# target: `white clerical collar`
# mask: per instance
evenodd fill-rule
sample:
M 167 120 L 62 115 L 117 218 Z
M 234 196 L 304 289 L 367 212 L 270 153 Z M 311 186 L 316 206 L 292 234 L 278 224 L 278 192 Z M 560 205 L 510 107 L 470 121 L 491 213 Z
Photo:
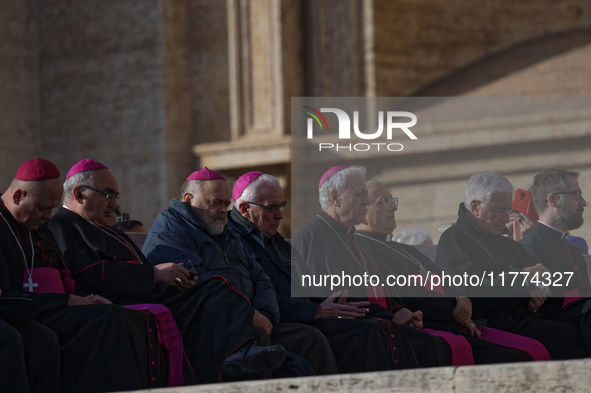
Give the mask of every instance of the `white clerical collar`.
M 538 220 L 539 223 L 544 225 L 556 231 L 561 233 L 561 239 L 565 238 L 567 236 L 567 232 L 565 231 L 560 230 L 549 225 L 540 220 Z

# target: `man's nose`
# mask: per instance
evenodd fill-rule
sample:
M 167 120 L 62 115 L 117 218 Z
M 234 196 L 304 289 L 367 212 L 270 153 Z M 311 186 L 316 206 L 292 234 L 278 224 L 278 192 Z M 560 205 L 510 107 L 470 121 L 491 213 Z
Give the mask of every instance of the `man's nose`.
M 274 213 L 274 218 L 278 220 L 284 219 L 283 218 L 284 216 L 282 211 L 279 209 L 278 208 L 275 214 Z

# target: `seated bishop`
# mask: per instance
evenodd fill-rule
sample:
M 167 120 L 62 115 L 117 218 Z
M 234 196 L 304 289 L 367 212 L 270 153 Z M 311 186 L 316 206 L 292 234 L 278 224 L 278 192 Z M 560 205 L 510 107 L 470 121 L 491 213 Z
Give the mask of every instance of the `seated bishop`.
M 252 320 L 252 308 L 243 295 L 222 278 L 214 277 L 196 284 L 197 279 L 183 263 L 166 262 L 156 266 L 152 265 L 126 234 L 109 225 L 113 220 L 119 195 L 117 182 L 112 172 L 104 164 L 85 158 L 73 166 L 68 173 L 64 185 L 64 204 L 49 224 L 63 252 L 65 262 L 72 271 L 77 286 L 83 290 L 99 294 L 115 302 L 130 304 L 140 302 L 163 306 L 170 310 L 182 335 L 183 345 L 197 383 L 211 383 L 253 374 L 261 375 L 276 369 L 282 364 L 285 355 L 282 346 L 259 346 L 254 343 Z M 161 291 L 155 284 L 161 284 L 165 289 Z
M 40 307 L 34 318 L 35 322 L 53 331 L 59 339 L 60 392 L 97 392 L 146 388 L 160 385 L 158 368 L 150 365 L 149 360 L 157 355 L 149 348 L 149 342 L 155 341 L 156 337 L 149 333 L 144 312 L 119 307 L 96 295 L 80 296 L 75 294 L 74 282 L 69 276 L 57 242 L 45 224 L 52 216 L 52 210 L 59 205 L 62 195 L 62 186 L 59 172 L 54 163 L 38 158 L 24 162 L 18 169 L 14 178 L 0 199 L 0 282 L 3 295 L 14 297 L 24 293 L 34 296 Z

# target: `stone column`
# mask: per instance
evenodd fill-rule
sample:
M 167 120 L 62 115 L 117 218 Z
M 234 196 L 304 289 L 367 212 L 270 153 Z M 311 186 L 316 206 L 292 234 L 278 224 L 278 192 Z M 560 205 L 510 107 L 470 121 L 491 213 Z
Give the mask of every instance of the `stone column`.
M 73 164 L 82 158 L 92 158 L 106 164 L 118 178 L 121 210 L 150 226 L 156 216 L 168 203 L 166 147 L 163 84 L 163 56 L 162 9 L 160 0 L 137 0 L 115 1 L 91 0 L 79 1 L 53 0 L 38 2 L 39 14 L 39 34 L 40 138 L 44 155 L 56 162 L 63 174 Z
M 35 1 L 9 0 L 4 0 L 0 8 L 0 136 L 3 140 L 0 144 L 0 187 L 7 187 L 19 165 L 25 160 L 34 158 L 35 154 L 40 154 L 39 127 L 39 81 L 38 76 L 37 9 Z

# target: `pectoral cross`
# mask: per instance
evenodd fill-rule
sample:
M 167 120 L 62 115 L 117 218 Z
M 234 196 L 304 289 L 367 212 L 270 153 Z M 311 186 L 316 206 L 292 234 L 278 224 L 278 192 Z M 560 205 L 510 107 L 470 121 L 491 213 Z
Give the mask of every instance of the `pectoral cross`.
M 38 283 L 33 283 L 32 277 L 29 277 L 28 279 L 28 283 L 23 284 L 23 287 L 29 289 L 29 292 L 33 292 L 34 291 L 33 289 L 34 287 L 38 287 Z

